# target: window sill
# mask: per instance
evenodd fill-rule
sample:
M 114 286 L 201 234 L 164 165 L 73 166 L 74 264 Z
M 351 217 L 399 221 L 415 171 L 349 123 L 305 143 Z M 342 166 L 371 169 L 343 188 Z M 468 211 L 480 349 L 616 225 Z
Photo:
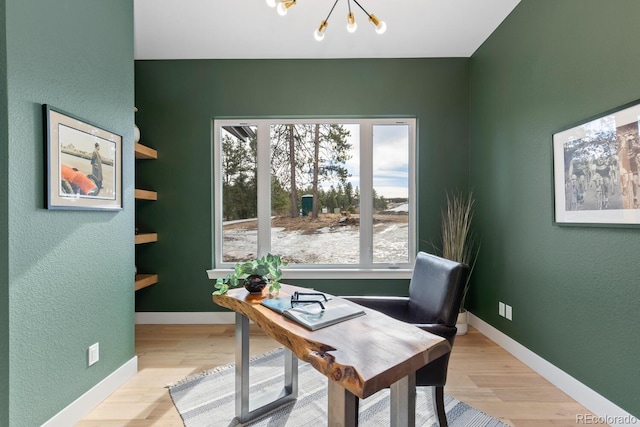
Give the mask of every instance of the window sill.
M 412 269 L 320 269 L 312 269 L 306 268 L 304 269 L 283 269 L 283 281 L 290 279 L 411 279 Z M 206 271 L 209 279 L 217 279 L 233 272 L 233 269 L 214 269 Z

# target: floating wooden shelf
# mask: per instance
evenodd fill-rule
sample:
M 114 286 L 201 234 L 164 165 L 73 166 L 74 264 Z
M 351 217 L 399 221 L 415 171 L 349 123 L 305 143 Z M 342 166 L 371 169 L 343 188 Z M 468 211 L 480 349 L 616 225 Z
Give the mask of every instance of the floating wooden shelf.
M 158 281 L 158 274 L 136 274 L 135 277 L 134 289 L 137 291 L 143 288 L 156 284 Z M 156 150 L 136 142 L 134 150 L 135 154 L 135 159 L 157 159 L 157 152 Z M 156 242 L 158 239 L 158 233 L 142 233 L 140 234 L 136 234 L 134 240 L 136 245 Z M 157 200 L 158 196 L 156 191 L 140 189 L 135 189 L 135 200 Z
M 141 244 L 155 242 L 158 240 L 158 234 L 156 233 L 141 233 L 143 234 L 139 234 L 135 235 L 135 244 Z
M 135 199 L 142 200 L 157 200 L 157 192 L 149 190 L 135 189 Z
M 157 159 L 157 152 L 156 150 L 149 147 L 143 145 L 139 143 L 135 143 L 135 158 L 138 159 Z
M 158 282 L 158 274 L 135 274 L 135 291 L 152 285 Z

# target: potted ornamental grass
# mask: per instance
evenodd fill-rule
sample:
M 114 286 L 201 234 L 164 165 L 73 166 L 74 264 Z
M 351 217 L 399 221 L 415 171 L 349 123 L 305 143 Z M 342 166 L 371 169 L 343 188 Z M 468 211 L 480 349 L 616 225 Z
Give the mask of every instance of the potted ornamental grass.
M 476 245 L 474 232 L 472 231 L 471 226 L 474 214 L 474 206 L 475 200 L 472 192 L 466 194 L 459 192 L 451 194 L 447 193 L 447 203 L 446 210 L 442 210 L 442 257 L 448 259 L 469 265 L 470 271 L 464 288 L 461 306 L 456 325 L 459 336 L 467 333 L 467 311 L 465 307 L 467 293 L 469 289 L 470 279 L 479 251 L 479 245 Z
M 282 277 L 282 267 L 288 266 L 288 262 L 282 260 L 279 255 L 268 254 L 268 255 L 252 260 L 236 263 L 234 267 L 234 271 L 223 278 L 218 278 L 214 286 L 215 290 L 212 295 L 223 295 L 231 288 L 243 286 L 251 293 L 261 293 L 264 288 L 268 285 L 269 289 L 269 293 L 278 293 L 280 289 L 280 281 Z

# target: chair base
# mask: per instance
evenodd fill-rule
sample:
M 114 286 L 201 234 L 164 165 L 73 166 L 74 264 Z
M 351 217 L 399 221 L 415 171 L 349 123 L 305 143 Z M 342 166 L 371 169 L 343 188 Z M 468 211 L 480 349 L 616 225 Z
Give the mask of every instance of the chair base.
M 440 427 L 448 427 L 444 403 L 444 392 L 442 386 L 433 386 L 432 389 L 432 399 L 434 407 L 434 413 L 437 415 L 439 424 Z

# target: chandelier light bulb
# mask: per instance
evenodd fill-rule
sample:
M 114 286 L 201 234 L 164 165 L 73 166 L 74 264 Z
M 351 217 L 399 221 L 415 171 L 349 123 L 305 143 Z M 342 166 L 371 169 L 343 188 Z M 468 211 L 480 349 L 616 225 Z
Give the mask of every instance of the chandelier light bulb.
M 286 15 L 289 8 L 296 5 L 297 4 L 297 0 L 276 0 L 277 3 L 278 1 L 277 7 L 277 11 L 280 16 L 284 16 Z M 269 1 L 271 0 L 266 0 Z
M 266 4 L 270 7 L 272 8 L 276 7 L 276 0 L 266 0 Z
M 383 34 L 386 30 L 386 24 L 384 21 L 380 21 L 376 16 L 375 14 L 371 14 L 369 17 L 369 21 L 376 27 L 376 32 L 379 34 Z
M 349 13 L 347 16 L 347 31 L 351 33 L 354 33 L 357 29 L 357 24 L 355 21 L 355 19 L 353 13 Z
M 315 40 L 320 41 L 324 40 L 325 35 L 325 31 L 328 25 L 328 23 L 324 20 L 323 20 L 318 28 L 315 30 L 314 35 Z

